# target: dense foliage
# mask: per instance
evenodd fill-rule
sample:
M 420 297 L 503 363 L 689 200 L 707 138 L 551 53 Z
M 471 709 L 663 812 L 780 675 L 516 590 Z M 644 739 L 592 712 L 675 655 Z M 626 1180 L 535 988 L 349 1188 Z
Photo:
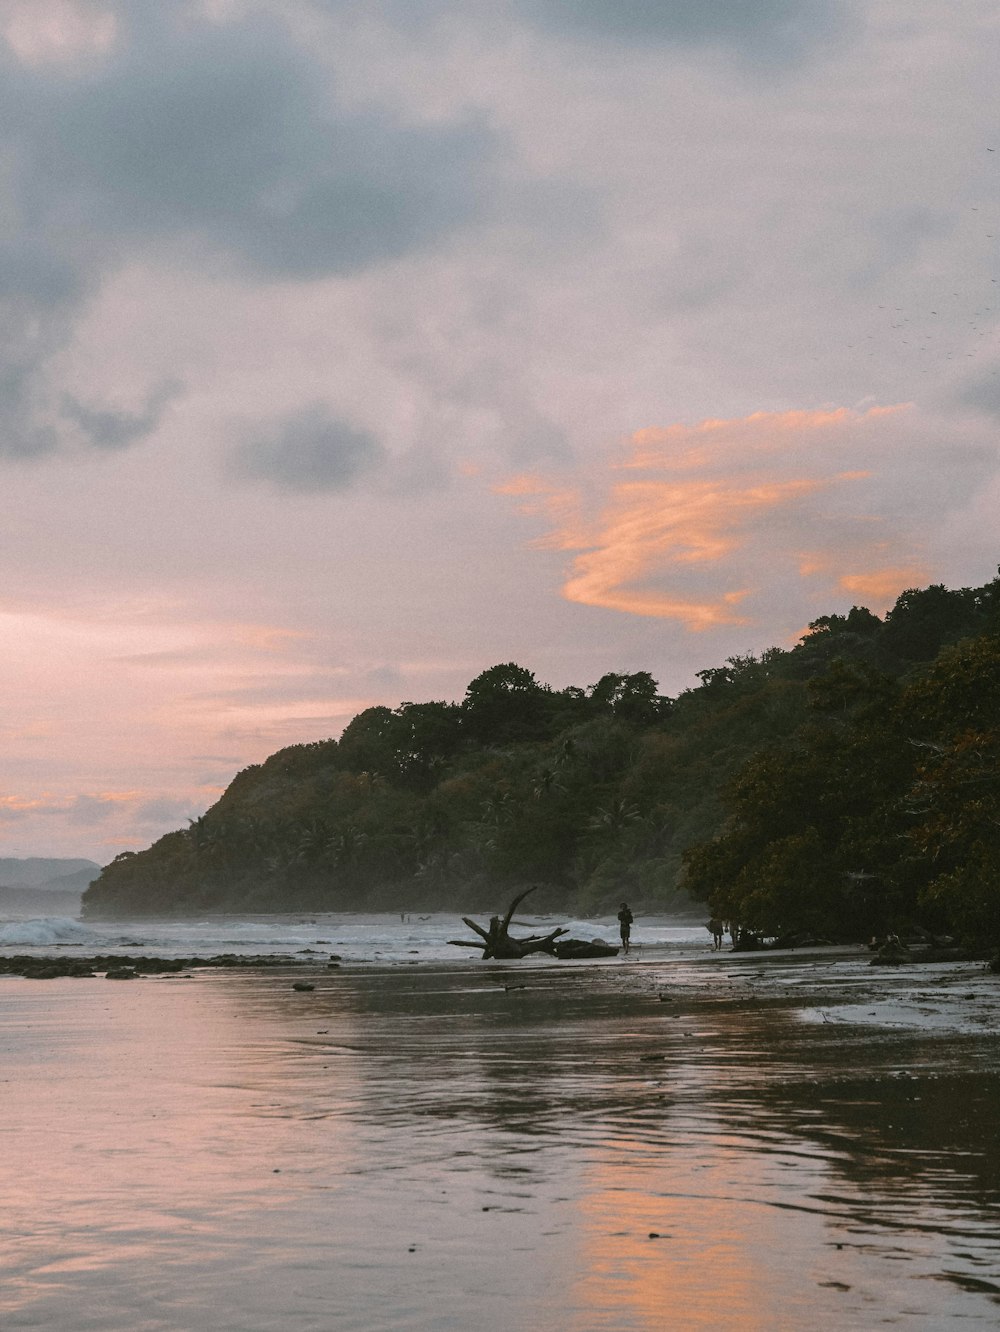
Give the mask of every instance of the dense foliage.
M 625 895 L 644 910 L 662 910 L 706 898 L 713 911 L 768 936 L 803 929 L 856 938 L 912 922 L 1000 938 L 1000 577 L 982 588 L 953 591 L 940 586 L 904 592 L 883 620 L 862 607 L 814 621 L 797 647 L 729 659 L 675 699 L 662 697 L 649 673 L 608 674 L 590 688 L 551 689 L 519 664 L 498 664 L 469 683 L 464 699 L 368 708 L 335 739 L 290 747 L 239 774 L 212 810 L 144 851 L 117 856 L 84 898 L 86 915 L 235 910 L 476 907 L 517 886 L 543 884 L 545 906 L 582 912 L 605 909 Z

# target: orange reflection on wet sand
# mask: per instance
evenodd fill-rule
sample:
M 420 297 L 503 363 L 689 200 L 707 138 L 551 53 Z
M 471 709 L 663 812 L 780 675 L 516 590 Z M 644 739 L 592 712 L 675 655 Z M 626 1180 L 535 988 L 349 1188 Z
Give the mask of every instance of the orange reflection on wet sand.
M 794 1267 L 787 1255 L 803 1253 L 804 1231 L 816 1230 L 809 1244 L 814 1251 L 823 1247 L 823 1221 L 806 1211 L 781 1206 L 775 1180 L 787 1163 L 760 1151 L 746 1151 L 746 1143 L 720 1132 L 709 1135 L 697 1152 L 654 1155 L 640 1142 L 610 1142 L 601 1155 L 617 1156 L 621 1164 L 594 1163 L 579 1209 L 585 1234 L 574 1303 L 587 1312 L 573 1325 L 578 1328 L 626 1326 L 632 1328 L 739 1329 L 743 1332 L 805 1327 L 815 1279 L 790 1269 L 784 1281 L 779 1275 L 783 1266 Z M 796 1187 L 803 1187 L 802 1170 L 796 1171 Z

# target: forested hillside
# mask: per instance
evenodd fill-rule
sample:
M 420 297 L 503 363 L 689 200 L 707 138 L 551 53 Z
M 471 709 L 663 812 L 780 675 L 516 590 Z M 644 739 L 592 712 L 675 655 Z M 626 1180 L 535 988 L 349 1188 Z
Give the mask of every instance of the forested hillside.
M 238 774 L 219 802 L 189 827 L 167 835 L 145 852 L 118 855 L 84 896 L 85 915 L 162 914 L 209 910 L 479 908 L 518 885 L 541 884 L 538 908 L 598 912 L 626 895 L 640 910 L 665 910 L 699 899 L 767 936 L 804 928 L 850 938 L 911 922 L 998 937 L 1000 890 L 1000 577 L 981 588 L 949 590 L 940 585 L 905 592 L 883 620 L 864 608 L 815 620 L 796 648 L 728 659 L 675 699 L 662 697 L 649 673 L 608 674 L 591 687 L 553 690 L 515 663 L 496 665 L 471 682 L 462 701 L 367 708 L 340 737 L 291 747 Z

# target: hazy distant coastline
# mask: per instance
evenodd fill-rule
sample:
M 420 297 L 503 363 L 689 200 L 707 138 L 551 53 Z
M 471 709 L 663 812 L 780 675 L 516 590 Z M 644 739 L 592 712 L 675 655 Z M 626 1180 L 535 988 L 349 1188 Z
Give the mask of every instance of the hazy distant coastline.
M 26 858 L 0 858 L 0 890 L 23 889 L 82 893 L 101 873 L 101 866 L 92 860 L 81 858 L 57 858 L 30 857 Z
M 63 891 L 47 889 L 15 888 L 0 887 L 0 917 L 15 918 L 65 916 L 77 916 L 81 912 L 82 889 Z
M 0 858 L 0 916 L 17 917 L 79 915 L 83 891 L 100 875 L 101 868 L 96 862 L 81 858 L 56 858 L 31 857 L 27 858 Z

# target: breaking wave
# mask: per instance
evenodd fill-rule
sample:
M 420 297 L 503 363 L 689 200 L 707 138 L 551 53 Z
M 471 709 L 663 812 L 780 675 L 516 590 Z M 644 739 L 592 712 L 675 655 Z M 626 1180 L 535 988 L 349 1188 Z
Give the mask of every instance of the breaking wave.
M 44 917 L 0 923 L 0 946 L 22 945 L 28 947 L 83 944 L 94 939 L 93 932 L 76 920 L 66 917 Z

